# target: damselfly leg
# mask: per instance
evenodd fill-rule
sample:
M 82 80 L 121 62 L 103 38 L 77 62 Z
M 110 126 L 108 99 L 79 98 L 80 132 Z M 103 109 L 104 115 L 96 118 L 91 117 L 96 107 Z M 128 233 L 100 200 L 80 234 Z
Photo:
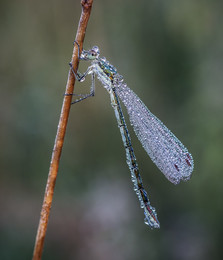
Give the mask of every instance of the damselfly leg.
M 79 82 L 83 82 L 88 74 L 91 74 L 92 76 L 90 91 L 90 93 L 86 94 L 74 94 L 76 93 L 68 94 L 64 94 L 67 96 L 71 95 L 74 96 L 79 96 L 82 98 L 79 98 L 72 102 L 71 104 L 74 104 L 86 99 L 89 97 L 93 97 L 95 93 L 95 74 L 92 70 L 91 66 L 83 73 L 78 72 L 78 70 L 76 74 L 73 68 L 72 63 L 69 63 L 69 65 L 73 74 L 75 77 Z M 79 47 L 79 45 L 77 46 Z M 79 50 L 79 48 L 77 49 Z

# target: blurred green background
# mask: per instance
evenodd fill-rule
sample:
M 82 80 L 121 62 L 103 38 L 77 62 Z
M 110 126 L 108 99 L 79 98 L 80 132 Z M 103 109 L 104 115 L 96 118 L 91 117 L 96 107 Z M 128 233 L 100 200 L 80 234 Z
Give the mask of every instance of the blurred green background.
M 154 114 L 164 122 L 188 148 L 194 157 L 195 168 L 190 181 L 174 186 L 165 178 L 151 161 L 130 128 L 129 128 L 145 187 L 149 193 L 151 204 L 156 208 L 161 226 L 160 230 L 150 230 L 143 222 L 143 212 L 140 208 L 130 178 L 130 174 L 125 161 L 125 153 L 108 94 L 100 84 L 96 82 L 96 96 L 72 107 L 60 164 L 51 214 L 44 248 L 43 259 L 89 259 L 93 260 L 154 259 L 192 260 L 223 259 L 222 239 L 223 227 L 222 185 L 223 177 L 223 43 L 222 16 L 223 2 L 214 0 L 195 1 L 191 0 L 145 0 L 139 1 L 127 0 L 121 1 L 95 0 L 84 43 L 85 50 L 97 44 L 103 55 L 113 64 L 124 77 L 126 82 L 138 95 Z M 31 259 L 50 160 L 66 83 L 75 35 L 81 11 L 80 1 L 61 1 L 57 0 L 41 1 L 0 1 L 0 33 L 1 37 L 0 46 L 1 55 L 0 70 L 1 137 L 0 212 L 0 259 Z M 84 83 L 76 85 L 75 91 L 81 93 L 89 92 L 90 80 Z M 81 72 L 88 65 L 81 65 Z

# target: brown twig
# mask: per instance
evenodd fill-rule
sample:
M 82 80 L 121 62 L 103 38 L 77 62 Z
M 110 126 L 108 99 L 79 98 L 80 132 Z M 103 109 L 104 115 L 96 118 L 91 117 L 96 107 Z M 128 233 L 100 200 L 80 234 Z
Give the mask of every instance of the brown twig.
M 46 234 L 47 227 L 53 196 L 59 164 L 62 149 L 70 110 L 72 95 L 68 95 L 63 97 L 64 99 L 60 117 L 56 136 L 53 150 L 52 155 L 48 177 L 45 193 L 40 216 L 39 224 L 36 237 L 35 246 L 33 254 L 33 260 L 40 260 L 42 256 L 44 241 Z M 80 50 L 82 50 L 83 43 L 85 35 L 87 25 L 90 15 L 93 0 L 82 0 L 81 3 L 82 7 L 82 11 L 77 32 L 75 40 L 80 44 Z M 65 93 L 73 93 L 75 78 L 73 74 L 70 69 L 69 73 Z M 78 55 L 77 46 L 75 43 L 72 56 L 72 64 L 75 71 L 77 70 L 78 64 Z

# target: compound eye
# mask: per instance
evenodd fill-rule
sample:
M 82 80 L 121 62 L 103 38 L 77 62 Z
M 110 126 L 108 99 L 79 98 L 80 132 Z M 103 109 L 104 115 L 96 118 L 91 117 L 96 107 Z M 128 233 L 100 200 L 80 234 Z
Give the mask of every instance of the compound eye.
M 99 50 L 98 46 L 93 46 L 92 51 L 93 52 L 95 52 L 95 56 L 100 54 L 100 50 Z

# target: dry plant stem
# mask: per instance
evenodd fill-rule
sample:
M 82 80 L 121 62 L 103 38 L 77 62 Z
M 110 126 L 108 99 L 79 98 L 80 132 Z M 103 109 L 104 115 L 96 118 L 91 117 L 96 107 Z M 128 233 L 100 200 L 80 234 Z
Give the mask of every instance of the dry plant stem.
M 72 95 L 68 96 L 64 96 L 64 98 L 60 117 L 52 155 L 48 177 L 45 193 L 40 216 L 39 224 L 36 237 L 35 246 L 33 254 L 33 260 L 40 260 L 42 256 L 43 247 L 48 223 L 50 210 L 51 208 L 54 190 L 59 164 L 59 162 L 63 145 L 66 128 L 71 105 Z M 79 43 L 81 51 L 82 50 L 83 42 L 85 35 L 87 25 L 90 15 L 93 0 L 82 0 L 81 3 L 82 7 L 82 11 L 77 32 L 75 40 Z M 70 69 L 69 73 L 65 93 L 73 93 L 75 78 L 73 74 Z M 77 70 L 78 64 L 78 55 L 77 46 L 75 43 L 72 58 L 72 64 L 75 71 Z

